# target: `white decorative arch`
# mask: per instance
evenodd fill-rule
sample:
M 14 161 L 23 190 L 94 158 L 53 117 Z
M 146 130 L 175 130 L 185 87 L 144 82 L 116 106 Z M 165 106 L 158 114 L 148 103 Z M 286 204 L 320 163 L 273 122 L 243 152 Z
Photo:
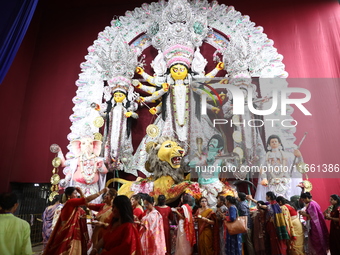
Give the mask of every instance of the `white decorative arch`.
M 98 37 L 88 49 L 88 53 L 85 57 L 86 61 L 81 64 L 81 72 L 76 83 L 78 87 L 76 95 L 73 99 L 74 104 L 73 113 L 70 118 L 72 124 L 67 138 L 71 141 L 86 134 L 93 134 L 99 132 L 99 128 L 94 125 L 93 121 L 99 114 L 91 108 L 91 102 L 101 102 L 104 90 L 104 81 L 109 78 L 110 58 L 111 47 L 114 40 L 118 35 L 135 50 L 140 57 L 146 48 L 151 47 L 151 39 L 147 33 L 152 27 L 162 14 L 163 10 L 169 5 L 175 3 L 189 4 L 193 13 L 199 13 L 203 11 L 206 13 L 206 20 L 209 31 L 203 41 L 209 44 L 222 53 L 225 61 L 230 61 L 226 67 L 227 71 L 236 72 L 239 67 L 235 60 L 246 66 L 250 76 L 260 78 L 260 88 L 262 97 L 271 95 L 271 90 L 274 83 L 279 89 L 289 86 L 285 80 L 288 75 L 282 62 L 283 56 L 279 54 L 274 46 L 274 42 L 268 38 L 261 27 L 256 27 L 255 23 L 251 22 L 249 16 L 243 15 L 233 7 L 220 4 L 216 1 L 210 3 L 205 0 L 188 1 L 184 0 L 171 0 L 167 1 L 161 1 L 143 5 L 125 13 L 125 15 L 111 21 L 111 25 L 98 34 Z M 292 148 L 295 140 L 294 134 L 295 128 L 282 129 L 280 125 L 266 126 L 266 137 L 273 133 L 283 137 L 290 144 L 285 144 L 285 148 Z M 265 116 L 265 119 L 292 119 L 291 115 L 293 108 L 289 106 L 287 116 Z M 234 59 L 230 58 L 230 54 L 236 56 Z M 72 157 L 71 153 L 66 157 Z

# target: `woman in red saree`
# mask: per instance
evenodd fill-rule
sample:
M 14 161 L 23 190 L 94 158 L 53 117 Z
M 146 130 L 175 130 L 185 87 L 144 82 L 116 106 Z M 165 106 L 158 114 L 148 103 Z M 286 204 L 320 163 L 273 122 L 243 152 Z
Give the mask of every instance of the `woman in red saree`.
M 132 205 L 133 211 L 133 213 L 135 221 L 139 221 L 143 218 L 144 214 L 145 216 L 143 208 L 141 205 L 141 198 L 140 196 L 136 194 L 137 195 L 133 195 L 130 199 Z
M 85 211 L 80 206 L 86 205 L 90 201 L 98 197 L 102 194 L 106 192 L 107 188 L 104 189 L 97 193 L 84 198 L 80 188 L 70 187 L 66 187 L 64 195 L 66 202 L 60 214 L 60 216 L 53 231 L 45 249 L 43 255 L 87 255 L 87 246 L 89 239 L 87 229 Z M 77 193 L 81 194 L 81 198 L 77 198 Z
M 106 193 L 104 196 L 104 203 L 98 204 L 88 204 L 88 208 L 94 211 L 98 212 L 95 217 L 95 218 L 97 222 L 94 222 L 95 227 L 94 227 L 91 239 L 94 247 L 96 245 L 98 241 L 102 238 L 106 230 L 106 228 L 112 220 L 112 203 L 113 199 L 117 196 L 117 192 L 115 189 L 111 188 Z
M 166 199 L 164 195 L 159 195 L 158 198 L 158 206 L 155 206 L 155 209 L 162 215 L 164 232 L 165 236 L 166 245 L 167 249 L 167 253 L 166 254 L 170 255 L 171 253 L 170 226 L 170 221 L 174 220 L 173 219 L 173 214 L 170 207 L 166 205 L 165 204 Z
M 90 255 L 96 255 L 101 248 L 102 250 L 101 255 L 119 254 L 120 255 L 141 255 L 141 245 L 138 231 L 136 226 L 134 222 L 131 203 L 128 197 L 121 195 L 115 198 L 112 206 L 113 218 L 110 225 L 107 230 L 104 236 L 91 251 Z
M 177 232 L 176 249 L 175 255 L 192 255 L 193 247 L 196 242 L 195 232 L 194 227 L 194 222 L 192 214 L 192 207 L 188 204 L 192 202 L 193 198 L 190 194 L 184 193 L 181 198 L 182 206 L 179 208 L 173 208 L 173 211 L 178 214 L 179 219 Z
M 325 213 L 325 217 L 326 219 L 331 221 L 330 227 L 329 242 L 330 251 L 331 255 L 335 255 L 340 254 L 340 241 L 339 243 L 340 237 L 340 220 L 339 222 L 340 216 L 340 198 L 338 195 L 334 194 L 330 196 L 330 203 L 332 204 L 332 208 L 330 211 L 326 211 Z
M 206 198 L 205 197 L 201 197 L 199 201 L 200 208 L 196 211 L 195 218 L 195 219 L 198 223 L 198 251 L 199 255 L 211 255 L 215 254 L 214 247 L 214 237 L 213 226 L 215 223 L 215 219 L 216 219 L 214 211 L 210 208 L 208 206 L 208 202 Z
M 314 255 L 326 255 L 328 248 L 328 232 L 324 217 L 322 212 L 318 203 L 312 200 L 312 196 L 309 192 L 301 193 L 301 199 L 306 205 L 306 211 L 299 211 L 300 214 L 307 218 L 308 239 L 308 243 L 309 253 L 307 254 Z

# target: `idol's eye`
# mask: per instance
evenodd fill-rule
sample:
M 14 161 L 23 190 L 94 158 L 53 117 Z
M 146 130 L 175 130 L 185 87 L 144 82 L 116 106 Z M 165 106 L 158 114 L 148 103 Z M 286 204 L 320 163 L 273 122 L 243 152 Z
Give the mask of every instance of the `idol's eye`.
M 164 146 L 167 148 L 171 148 L 171 144 L 168 144 Z

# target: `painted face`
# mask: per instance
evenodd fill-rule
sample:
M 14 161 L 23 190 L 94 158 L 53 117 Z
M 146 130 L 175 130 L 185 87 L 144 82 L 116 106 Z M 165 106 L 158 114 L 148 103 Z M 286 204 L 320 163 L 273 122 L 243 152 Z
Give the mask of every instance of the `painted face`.
M 126 97 L 124 93 L 120 92 L 115 92 L 113 96 L 115 101 L 118 103 L 119 103 L 123 102 Z
M 269 144 L 272 149 L 276 149 L 277 148 L 281 145 L 278 140 L 277 138 L 274 138 L 270 140 L 270 144 Z
M 188 73 L 188 68 L 181 64 L 176 64 L 170 68 L 170 72 L 173 79 L 176 80 L 184 80 Z

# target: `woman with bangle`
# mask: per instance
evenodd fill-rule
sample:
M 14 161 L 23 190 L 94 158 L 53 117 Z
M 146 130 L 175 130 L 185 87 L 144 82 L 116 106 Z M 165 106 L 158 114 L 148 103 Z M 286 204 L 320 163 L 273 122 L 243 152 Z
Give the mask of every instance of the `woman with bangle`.
M 115 189 L 111 188 L 105 193 L 104 198 L 104 203 L 98 204 L 88 204 L 88 208 L 94 211 L 98 212 L 95 217 L 96 222 L 93 222 L 94 227 L 91 239 L 92 241 L 93 246 L 95 246 L 100 239 L 102 238 L 108 224 L 111 222 L 112 218 L 112 203 L 113 199 L 117 196 L 117 192 Z
M 198 251 L 199 255 L 213 255 L 214 253 L 213 226 L 215 223 L 215 215 L 214 211 L 210 208 L 208 207 L 208 203 L 207 198 L 203 197 L 202 196 L 200 200 L 199 201 L 200 208 L 196 211 L 195 217 L 195 221 L 199 222 L 198 223 Z
M 299 211 L 300 214 L 306 217 L 308 229 L 309 229 L 308 234 L 308 240 L 309 254 L 327 255 L 328 246 L 328 232 L 326 224 L 324 218 L 323 214 L 318 203 L 312 200 L 312 196 L 309 192 L 301 193 L 301 200 L 305 203 L 306 207 L 306 211 Z
M 107 187 L 95 194 L 85 197 L 79 187 L 67 187 L 63 196 L 63 202 L 66 201 L 64 206 L 61 211 L 60 216 L 53 231 L 43 254 L 46 255 L 58 254 L 69 255 L 87 255 L 87 245 L 89 240 L 86 222 L 86 215 L 84 210 L 79 206 L 88 205 L 86 204 L 107 191 Z M 77 198 L 78 192 L 81 197 Z
M 228 230 L 226 230 L 227 235 L 226 236 L 226 254 L 235 255 L 241 255 L 242 253 L 242 234 L 229 235 Z M 236 205 L 236 198 L 231 196 L 227 196 L 226 199 L 226 205 L 228 209 L 226 213 L 226 221 L 229 222 L 233 222 L 236 220 L 238 215 L 238 211 Z
M 334 194 L 330 196 L 330 203 L 332 204 L 332 208 L 330 212 L 326 212 L 325 217 L 326 219 L 331 221 L 330 225 L 329 244 L 330 251 L 331 255 L 340 254 L 340 241 L 339 243 L 340 237 L 340 224 L 339 220 L 340 216 L 340 198 L 338 195 Z
M 141 255 L 141 245 L 138 230 L 134 222 L 132 211 L 132 207 L 129 198 L 123 195 L 119 195 L 113 200 L 112 209 L 113 217 L 111 222 L 104 236 L 94 247 L 89 255 L 97 255 L 99 250 L 102 250 L 101 255 L 119 254 L 120 255 Z

